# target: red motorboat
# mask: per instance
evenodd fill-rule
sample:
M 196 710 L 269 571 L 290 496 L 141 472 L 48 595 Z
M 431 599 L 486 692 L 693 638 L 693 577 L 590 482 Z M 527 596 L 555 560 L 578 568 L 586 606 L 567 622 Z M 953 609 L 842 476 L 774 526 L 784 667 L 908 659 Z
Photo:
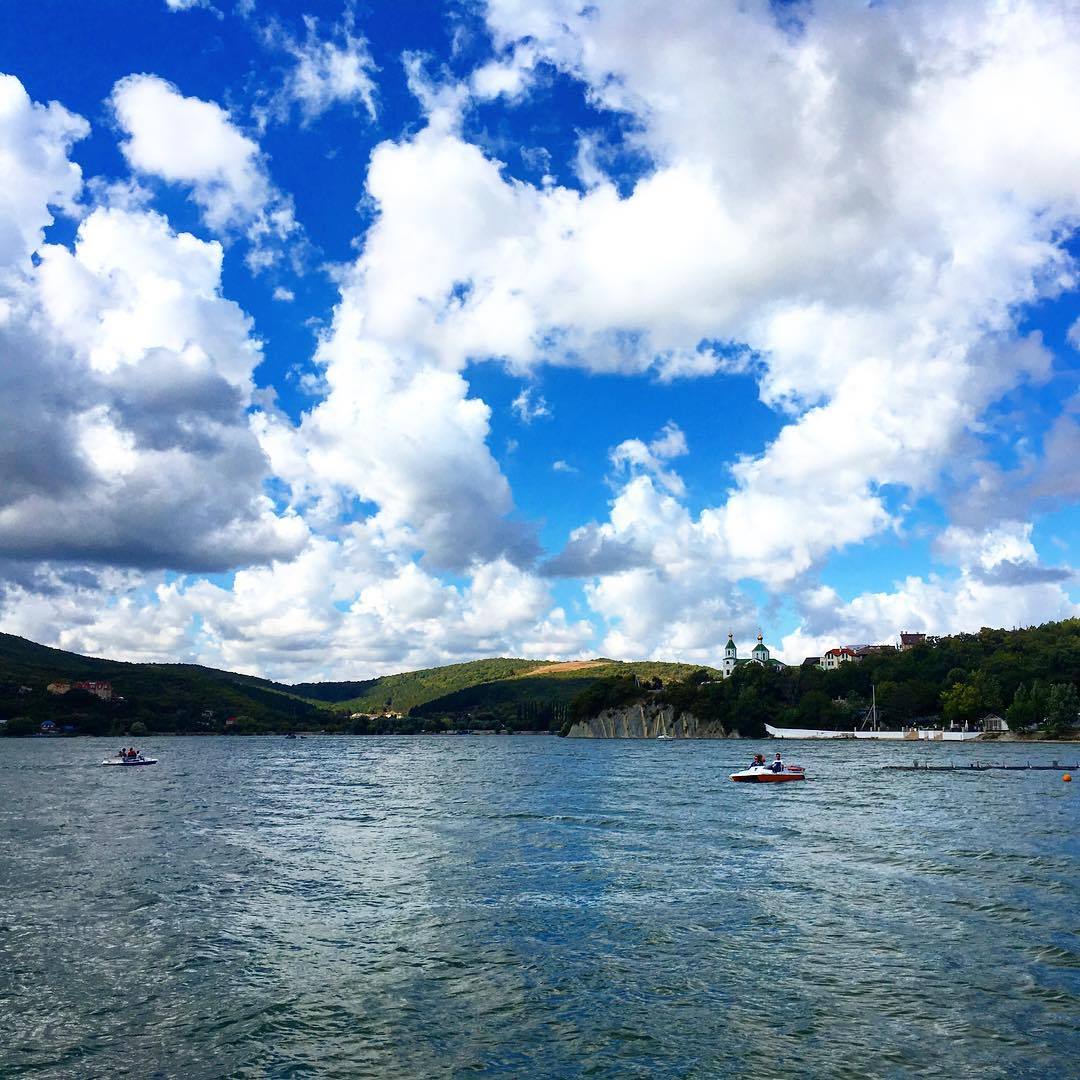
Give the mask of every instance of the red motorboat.
M 756 766 L 730 775 L 730 779 L 735 782 L 764 783 L 771 783 L 797 781 L 806 780 L 805 771 L 801 766 L 793 765 L 787 765 L 780 771 L 773 771 L 769 766 Z

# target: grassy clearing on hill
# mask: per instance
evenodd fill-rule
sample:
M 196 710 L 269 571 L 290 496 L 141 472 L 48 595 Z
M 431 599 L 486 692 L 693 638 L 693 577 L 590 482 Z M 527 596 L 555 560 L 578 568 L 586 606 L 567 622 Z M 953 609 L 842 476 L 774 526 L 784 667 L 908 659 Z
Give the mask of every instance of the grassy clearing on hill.
M 515 678 L 546 675 L 554 677 L 558 677 L 564 674 L 592 669 L 609 665 L 611 661 L 600 659 L 592 660 L 557 662 L 541 662 L 534 668 L 522 672 L 510 677 Z
M 584 671 L 590 680 L 622 675 L 633 675 L 643 682 L 658 676 L 665 683 L 684 679 L 691 672 L 697 670 L 702 666 L 676 662 L 646 661 L 619 661 L 606 658 L 600 658 L 592 660 L 547 663 L 512 678 L 539 677 L 552 679 L 581 678 Z M 719 678 L 719 670 L 712 668 L 704 668 Z

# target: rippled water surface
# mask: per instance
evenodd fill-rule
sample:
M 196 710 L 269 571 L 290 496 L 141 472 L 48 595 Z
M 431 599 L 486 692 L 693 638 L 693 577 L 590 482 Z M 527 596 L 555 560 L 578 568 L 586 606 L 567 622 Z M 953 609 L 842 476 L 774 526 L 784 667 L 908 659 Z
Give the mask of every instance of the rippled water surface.
M 1047 1077 L 1080 1074 L 1080 782 L 1064 785 L 1059 772 L 923 774 L 881 772 L 888 762 L 1074 759 L 1077 747 L 887 747 L 880 744 L 784 745 L 812 777 L 805 785 L 733 785 L 726 776 L 765 744 L 718 742 L 597 742 L 542 738 L 321 738 L 301 739 L 156 739 L 145 743 L 161 764 L 147 769 L 102 769 L 96 763 L 115 747 L 100 740 L 0 740 L 0 1075 L 7 1076 L 737 1077 L 806 1076 Z

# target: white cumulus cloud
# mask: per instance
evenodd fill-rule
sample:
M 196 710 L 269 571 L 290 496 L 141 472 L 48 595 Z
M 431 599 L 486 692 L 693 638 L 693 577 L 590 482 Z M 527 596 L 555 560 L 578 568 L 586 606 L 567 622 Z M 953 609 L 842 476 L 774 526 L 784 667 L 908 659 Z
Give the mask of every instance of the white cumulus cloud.
M 81 220 L 73 247 L 41 243 L 41 227 L 49 221 L 49 205 L 70 203 L 79 195 L 78 170 L 63 163 L 73 138 L 86 132 L 84 123 L 59 108 L 29 106 L 21 89 L 5 80 L 0 86 L 11 108 L 0 114 L 0 145 L 19 183 L 18 200 L 0 201 L 0 236 L 20 239 L 4 252 L 10 260 L 0 280 L 0 557 L 214 570 L 294 553 L 303 545 L 308 530 L 293 514 L 278 515 L 262 488 L 269 466 L 244 413 L 252 392 L 251 374 L 263 356 L 247 315 L 221 295 L 221 245 L 174 232 L 161 216 L 141 210 L 100 206 Z
M 72 145 L 89 134 L 89 126 L 84 119 L 70 112 L 57 102 L 43 105 L 32 102 L 20 81 L 12 75 L 0 74 L 0 268 L 24 267 L 43 240 L 44 231 L 53 221 L 50 206 L 77 215 L 76 201 L 83 186 L 81 168 L 67 157 Z
M 208 227 L 222 235 L 240 231 L 254 246 L 248 262 L 255 268 L 274 260 L 274 247 L 297 230 L 291 202 L 275 188 L 269 177 L 264 156 L 256 143 L 238 128 L 227 111 L 215 103 L 182 95 L 176 87 L 155 75 L 138 74 L 125 77 L 114 86 L 110 101 L 119 124 L 128 138 L 120 146 L 128 163 L 137 172 L 189 187 Z

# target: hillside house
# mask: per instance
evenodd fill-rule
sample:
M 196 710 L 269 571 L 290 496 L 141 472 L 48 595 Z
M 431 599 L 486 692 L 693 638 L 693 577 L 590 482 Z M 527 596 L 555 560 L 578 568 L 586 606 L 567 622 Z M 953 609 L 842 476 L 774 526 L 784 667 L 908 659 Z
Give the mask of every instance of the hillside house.
M 938 641 L 938 637 L 919 632 L 902 632 L 900 634 L 900 651 L 907 651 L 924 644 L 934 644 Z
M 47 692 L 54 695 L 62 696 L 74 690 L 81 690 L 93 694 L 104 701 L 112 701 L 114 696 L 114 692 L 111 682 L 99 680 L 84 680 L 72 682 L 64 680 L 59 680 L 48 684 L 46 688 Z
M 882 654 L 892 654 L 898 651 L 896 645 L 886 644 L 882 644 L 872 645 L 868 644 L 857 647 L 854 651 L 856 655 L 859 659 L 864 659 L 868 656 Z
M 842 646 L 827 650 L 822 657 L 819 666 L 824 670 L 836 670 L 842 663 L 859 662 L 861 658 L 854 649 L 846 646 Z
M 77 681 L 72 684 L 72 689 L 81 690 L 93 694 L 104 701 L 111 701 L 114 696 L 114 691 L 111 683 L 107 681 L 95 680 L 86 680 L 84 681 Z

